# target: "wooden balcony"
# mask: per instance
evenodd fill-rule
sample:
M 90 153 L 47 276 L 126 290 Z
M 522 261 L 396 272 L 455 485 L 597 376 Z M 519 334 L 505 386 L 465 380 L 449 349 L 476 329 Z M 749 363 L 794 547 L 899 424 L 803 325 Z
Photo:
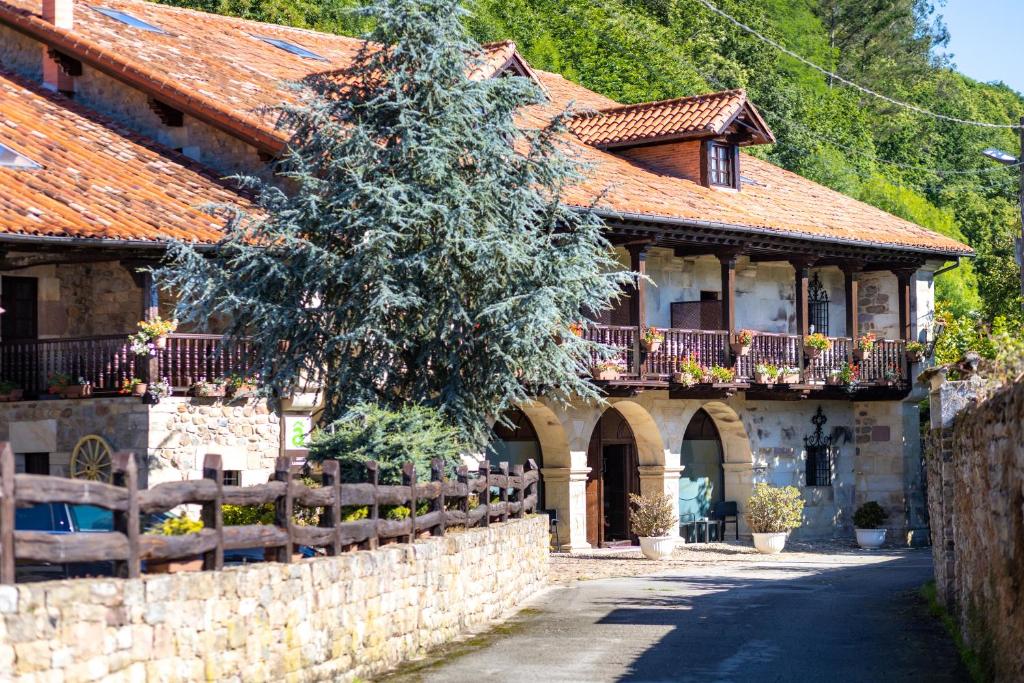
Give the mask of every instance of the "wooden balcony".
M 124 380 L 133 378 L 148 379 L 147 375 L 156 372 L 156 378 L 166 378 L 177 393 L 184 393 L 192 383 L 202 378 L 225 377 L 233 373 L 244 374 L 251 365 L 251 349 L 246 341 L 225 349 L 220 335 L 188 334 L 170 334 L 165 348 L 158 350 L 155 359 L 137 356 L 131 352 L 127 335 L 117 335 L 24 341 L 0 341 L 0 379 L 14 382 L 24 390 L 25 398 L 37 398 L 47 394 L 49 377 L 54 373 L 65 373 L 75 382 L 81 377 L 91 383 L 95 395 L 112 395 L 117 393 Z
M 644 389 L 668 389 L 678 397 L 707 397 L 731 395 L 737 391 L 746 391 L 748 398 L 759 400 L 790 400 L 814 394 L 824 398 L 842 398 L 861 397 L 887 399 L 902 398 L 910 390 L 904 340 L 879 340 L 871 354 L 861 361 L 854 357 L 852 338 L 830 338 L 833 346 L 813 359 L 805 356 L 803 336 L 757 332 L 746 355 L 732 354 L 729 332 L 721 330 L 658 329 L 664 334 L 664 342 L 656 352 L 644 353 L 639 342 L 639 327 L 594 324 L 585 329 L 584 338 L 618 349 L 615 356 L 624 362 L 627 369 L 618 380 L 599 382 L 609 394 L 629 394 Z M 672 382 L 672 375 L 685 358 L 692 358 L 707 367 L 716 365 L 735 369 L 735 381 L 730 384 L 683 387 Z M 754 367 L 763 363 L 800 369 L 800 382 L 796 384 L 756 384 Z M 829 384 L 829 376 L 844 367 L 847 362 L 859 368 L 859 381 L 851 386 Z

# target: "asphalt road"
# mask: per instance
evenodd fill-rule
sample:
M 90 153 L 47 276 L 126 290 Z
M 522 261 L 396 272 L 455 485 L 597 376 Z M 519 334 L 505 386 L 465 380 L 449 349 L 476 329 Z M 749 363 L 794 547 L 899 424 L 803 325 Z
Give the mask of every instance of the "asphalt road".
M 410 666 L 388 681 L 438 681 L 449 682 L 514 681 L 537 683 L 553 681 L 821 682 L 825 683 L 907 681 L 935 683 L 969 680 L 946 633 L 930 614 L 916 590 L 933 576 L 929 550 L 888 551 L 882 556 L 851 553 L 828 563 L 778 562 L 695 568 L 655 576 L 588 581 L 540 595 L 525 616 L 487 638 L 422 664 Z

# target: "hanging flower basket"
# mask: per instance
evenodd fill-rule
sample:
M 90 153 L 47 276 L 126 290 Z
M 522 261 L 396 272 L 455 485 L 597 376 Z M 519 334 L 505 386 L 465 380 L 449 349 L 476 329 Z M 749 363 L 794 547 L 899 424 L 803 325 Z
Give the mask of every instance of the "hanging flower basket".
M 734 341 L 730 343 L 730 348 L 733 354 L 737 356 L 745 356 L 749 354 L 752 344 L 754 336 L 754 332 L 750 330 L 741 330 L 736 336 Z
M 161 350 L 165 350 L 167 348 L 168 340 L 167 336 L 160 336 L 153 339 L 157 349 Z
M 644 351 L 650 353 L 657 353 L 660 349 L 663 343 L 661 339 L 652 341 L 641 340 L 641 344 Z
M 619 379 L 620 375 L 625 371 L 625 363 L 619 359 L 604 361 L 596 364 L 591 367 L 591 372 L 593 379 L 600 381 L 613 381 Z
M 640 342 L 642 350 L 648 353 L 656 353 L 661 347 L 664 340 L 664 334 L 658 328 L 652 327 L 644 327 L 641 331 Z

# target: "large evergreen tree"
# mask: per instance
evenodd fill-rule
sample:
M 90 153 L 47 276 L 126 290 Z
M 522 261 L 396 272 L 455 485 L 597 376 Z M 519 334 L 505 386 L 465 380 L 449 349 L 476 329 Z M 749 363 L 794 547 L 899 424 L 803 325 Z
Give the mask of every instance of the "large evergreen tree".
M 380 0 L 365 11 L 374 28 L 351 69 L 309 80 L 300 104 L 281 108 L 281 124 L 293 138 L 272 182 L 255 181 L 262 214 L 238 217 L 211 255 L 183 243 L 172 247 L 170 265 L 157 272 L 162 284 L 179 295 L 178 317 L 188 320 L 228 319 L 230 336 L 254 339 L 263 380 L 282 391 L 308 381 L 322 387 L 328 420 L 363 400 L 393 407 L 417 402 L 435 407 L 458 427 L 469 444 L 481 445 L 487 439 L 487 419 L 536 391 L 557 397 L 595 397 L 594 388 L 580 377 L 593 347 L 569 331 L 582 312 L 603 310 L 631 277 L 614 260 L 594 213 L 564 206 L 562 192 L 585 172 L 561 145 L 562 116 L 543 129 L 524 129 L 517 125 L 517 111 L 542 102 L 542 91 L 525 78 L 471 79 L 481 50 L 463 30 L 459 0 Z

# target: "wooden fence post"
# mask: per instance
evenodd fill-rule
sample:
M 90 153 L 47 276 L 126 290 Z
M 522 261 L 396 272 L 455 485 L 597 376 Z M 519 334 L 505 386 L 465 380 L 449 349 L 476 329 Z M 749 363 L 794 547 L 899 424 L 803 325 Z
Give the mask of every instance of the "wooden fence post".
M 379 464 L 375 461 L 368 461 L 366 464 L 367 476 L 372 486 L 373 496 L 373 501 L 370 507 L 369 516 L 373 521 L 373 534 L 368 540 L 368 547 L 372 550 L 379 547 Z
M 525 505 L 525 500 L 532 496 L 538 497 L 529 511 L 532 513 L 537 510 L 540 503 L 539 496 L 539 469 L 535 460 L 531 458 L 527 460 L 525 471 L 530 472 L 538 472 L 538 482 L 532 482 L 524 489 L 524 507 Z
M 508 507 L 509 503 L 508 492 L 508 483 L 509 467 L 507 462 L 499 462 L 499 472 L 505 479 L 504 485 L 499 488 L 499 495 L 502 506 L 502 511 L 500 517 L 500 522 L 507 522 L 509 517 Z
M 408 486 L 410 490 L 409 508 L 410 512 L 409 516 L 410 524 L 410 532 L 407 543 L 414 543 L 417 534 L 416 529 L 416 510 L 417 506 L 416 491 L 416 472 L 415 467 L 412 462 L 407 462 L 402 466 L 403 480 L 403 486 Z
M 512 467 L 511 474 L 519 479 L 519 485 L 513 487 L 515 502 L 519 504 L 518 509 L 513 518 L 520 519 L 524 518 L 525 498 L 525 492 L 526 484 L 524 480 L 524 468 L 522 464 L 517 464 Z
M 333 530 L 332 541 L 327 547 L 327 554 L 333 556 L 341 554 L 342 550 L 341 537 L 341 496 L 340 467 L 338 461 L 333 459 L 327 459 L 322 462 L 322 483 L 323 487 L 332 489 L 331 499 L 333 503 L 326 508 L 324 513 L 319 519 L 320 526 L 330 526 Z
M 15 465 L 13 453 L 8 442 L 0 442 L 0 584 L 15 584 L 15 553 L 14 544 L 15 510 Z
M 218 454 L 208 453 L 204 456 L 203 471 L 203 478 L 214 482 L 216 487 L 214 499 L 203 503 L 201 510 L 201 519 L 205 529 L 211 529 L 215 532 L 216 544 L 214 549 L 203 554 L 203 570 L 221 570 L 224 565 L 223 510 L 223 476 L 222 457 Z
M 479 474 L 484 483 L 484 487 L 480 497 L 480 503 L 484 508 L 484 514 L 482 518 L 482 525 L 486 527 L 490 525 L 490 465 L 489 461 L 485 459 L 481 464 L 479 470 Z
M 436 458 L 431 461 L 431 480 L 438 483 L 440 487 L 438 496 L 431 501 L 431 511 L 439 514 L 439 519 L 438 523 L 431 527 L 430 532 L 432 536 L 443 536 L 445 532 L 445 501 L 444 486 L 445 482 L 444 471 L 444 465 L 442 460 Z
M 112 457 L 112 484 L 127 489 L 127 508 L 123 511 L 117 511 L 113 513 L 114 530 L 126 534 L 128 545 L 128 556 L 126 560 L 128 578 L 138 578 L 141 572 L 140 551 L 140 516 L 137 475 L 137 465 L 134 453 L 130 452 L 118 451 Z
M 459 499 L 459 511 L 465 515 L 463 523 L 465 528 L 471 527 L 468 517 L 469 511 L 469 496 L 471 493 L 469 486 L 468 473 L 468 469 L 465 465 L 461 465 L 456 470 L 457 482 L 461 485 L 466 485 L 466 494 Z
M 285 530 L 287 537 L 283 546 L 279 547 L 277 551 L 277 561 L 290 564 L 293 548 L 292 524 L 293 504 L 293 497 L 291 488 L 292 474 L 290 466 L 290 457 L 282 456 L 276 459 L 274 479 L 285 483 L 285 492 L 283 496 L 278 497 L 275 503 L 275 525 Z

